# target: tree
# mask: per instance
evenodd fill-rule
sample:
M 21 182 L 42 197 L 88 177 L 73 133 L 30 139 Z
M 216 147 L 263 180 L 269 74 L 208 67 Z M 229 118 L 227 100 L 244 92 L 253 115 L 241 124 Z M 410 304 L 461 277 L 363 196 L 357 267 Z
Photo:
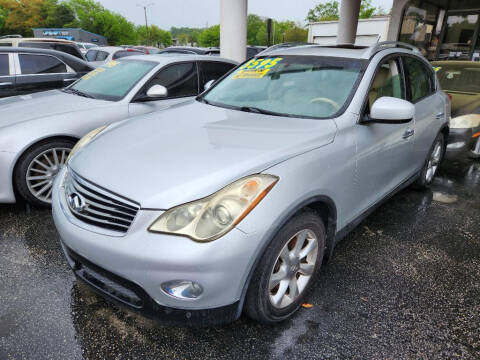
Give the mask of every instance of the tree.
M 285 31 L 285 37 L 284 41 L 287 42 L 307 42 L 308 36 L 308 30 L 305 29 L 297 26 L 290 28 Z
M 335 1 L 328 2 L 324 4 L 321 3 L 317 5 L 312 9 L 309 10 L 306 19 L 309 22 L 328 21 L 335 20 L 339 20 L 339 2 L 335 0 Z
M 336 0 L 325 3 L 321 3 L 309 10 L 306 19 L 309 22 L 328 21 L 335 20 L 339 20 L 339 2 Z M 372 0 L 362 0 L 360 5 L 359 18 L 370 18 L 376 14 L 382 12 L 383 10 L 372 5 Z
M 45 19 L 44 26 L 47 27 L 55 27 L 59 28 L 71 26 L 75 21 L 75 14 L 73 9 L 66 3 L 58 3 L 57 0 L 47 0 L 43 9 L 43 18 Z
M 265 21 L 264 17 L 263 20 L 260 16 L 253 14 L 249 14 L 247 18 L 247 44 L 250 45 L 256 45 L 257 43 L 257 34 L 259 31 L 261 27 L 265 26 Z
M 33 27 L 42 27 L 44 20 L 42 15 L 46 0 L 0 0 L 0 6 L 3 10 L 2 11 L 4 18 L 4 27 L 10 31 L 18 34 L 31 36 Z
M 190 41 L 191 39 L 189 35 L 185 33 L 182 33 L 177 35 L 177 41 L 179 45 L 187 45 L 191 43 Z
M 148 33 L 147 35 L 146 27 L 143 25 L 137 27 L 138 40 L 137 40 L 139 44 L 159 46 L 168 46 L 172 44 L 172 39 L 171 34 L 167 31 L 161 29 L 155 25 L 150 25 L 148 28 Z
M 199 45 L 205 47 L 216 47 L 220 46 L 220 25 L 215 25 L 210 27 L 203 30 L 200 35 L 198 41 L 199 39 Z
M 198 44 L 199 40 L 199 36 L 203 29 L 195 28 L 182 27 L 180 28 L 175 27 L 171 27 L 170 32 L 172 37 L 175 38 L 179 39 L 179 35 L 183 35 L 182 39 L 184 44 Z M 188 35 L 188 41 L 184 36 L 184 35 Z

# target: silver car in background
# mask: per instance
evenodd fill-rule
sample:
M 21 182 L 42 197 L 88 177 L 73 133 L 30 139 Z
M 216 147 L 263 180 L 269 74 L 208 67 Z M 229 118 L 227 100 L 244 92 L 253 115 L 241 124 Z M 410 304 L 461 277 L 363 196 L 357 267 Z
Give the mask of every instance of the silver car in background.
M 299 308 L 323 261 L 331 256 L 335 244 L 388 197 L 412 183 L 421 188 L 431 183 L 444 153 L 450 113 L 449 99 L 439 88 L 432 66 L 410 45 L 386 43 L 369 48 L 302 46 L 267 51 L 242 65 L 193 101 L 101 129 L 81 141 L 55 182 L 52 205 L 54 219 L 67 258 L 76 276 L 109 299 L 135 310 L 170 321 L 206 325 L 235 320 L 243 312 L 261 323 L 272 324 L 288 318 Z
M 130 56 L 146 54 L 142 51 L 131 48 L 126 48 L 111 46 L 107 46 L 101 47 L 97 46 L 90 49 L 85 53 L 85 57 L 87 61 L 91 64 L 96 66 L 100 66 L 110 62 L 111 61 Z
M 31 203 L 39 205 L 49 205 L 51 201 L 51 190 L 54 177 L 66 160 L 71 149 L 80 138 L 95 128 L 135 116 L 160 110 L 172 105 L 186 101 L 202 92 L 206 83 L 219 78 L 236 66 L 234 61 L 204 56 L 176 56 L 142 55 L 111 62 L 89 73 L 70 86 L 62 90 L 56 90 L 0 99 L 0 203 L 12 203 L 16 201 L 15 190 L 23 198 Z

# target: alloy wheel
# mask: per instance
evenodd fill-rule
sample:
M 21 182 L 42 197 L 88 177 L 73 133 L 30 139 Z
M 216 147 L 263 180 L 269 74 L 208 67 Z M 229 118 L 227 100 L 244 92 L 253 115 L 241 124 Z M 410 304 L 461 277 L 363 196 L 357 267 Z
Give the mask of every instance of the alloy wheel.
M 284 308 L 295 302 L 305 289 L 310 279 L 314 272 L 317 259 L 318 245 L 318 241 L 314 232 L 308 229 L 304 229 L 295 234 L 285 245 L 280 252 L 273 267 L 269 282 L 269 296 L 270 302 L 275 308 L 280 309 Z
M 26 174 L 26 183 L 31 194 L 37 198 L 37 199 L 46 203 L 51 203 L 52 187 L 55 177 L 65 163 L 71 150 L 70 148 L 52 148 L 41 153 L 34 158 L 29 165 Z
M 438 141 L 435 146 L 430 158 L 428 162 L 427 169 L 425 177 L 427 183 L 430 183 L 433 179 L 435 175 L 439 165 L 442 158 L 442 145 L 443 145 L 441 141 Z

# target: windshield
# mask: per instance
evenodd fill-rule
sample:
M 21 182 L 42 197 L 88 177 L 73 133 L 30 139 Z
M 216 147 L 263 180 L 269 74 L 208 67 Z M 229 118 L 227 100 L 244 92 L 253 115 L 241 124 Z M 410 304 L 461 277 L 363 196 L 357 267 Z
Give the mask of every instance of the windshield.
M 118 101 L 125 97 L 128 93 L 151 69 L 158 64 L 154 62 L 133 60 L 127 61 L 112 61 L 100 67 L 85 75 L 72 85 L 66 88 L 67 91 L 72 90 L 86 94 L 90 97 L 98 99 L 113 101 Z
M 476 93 L 480 93 L 480 67 L 467 62 L 467 63 L 461 65 L 439 64 L 434 65 L 438 78 L 440 84 L 443 90 Z
M 241 66 L 210 90 L 203 98 L 213 105 L 222 106 L 247 111 L 261 112 L 287 116 L 302 117 L 324 118 L 331 117 L 342 108 L 355 88 L 366 63 L 363 60 L 313 56 L 283 56 L 281 57 L 264 57 L 251 60 Z

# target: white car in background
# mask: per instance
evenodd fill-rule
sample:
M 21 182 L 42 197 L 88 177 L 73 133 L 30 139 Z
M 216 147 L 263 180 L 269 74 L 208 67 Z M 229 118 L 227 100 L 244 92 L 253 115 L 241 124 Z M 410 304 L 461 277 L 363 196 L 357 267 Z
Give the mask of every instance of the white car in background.
M 98 45 L 91 43 L 79 42 L 75 43 L 77 44 L 81 51 L 84 56 L 90 48 L 98 47 Z
M 92 48 L 87 51 L 85 55 L 87 61 L 93 65 L 100 66 L 108 63 L 113 60 L 117 60 L 124 57 L 137 55 L 141 55 L 146 54 L 142 51 L 130 48 L 126 48 L 110 46 L 106 46 L 104 47 L 98 47 Z

